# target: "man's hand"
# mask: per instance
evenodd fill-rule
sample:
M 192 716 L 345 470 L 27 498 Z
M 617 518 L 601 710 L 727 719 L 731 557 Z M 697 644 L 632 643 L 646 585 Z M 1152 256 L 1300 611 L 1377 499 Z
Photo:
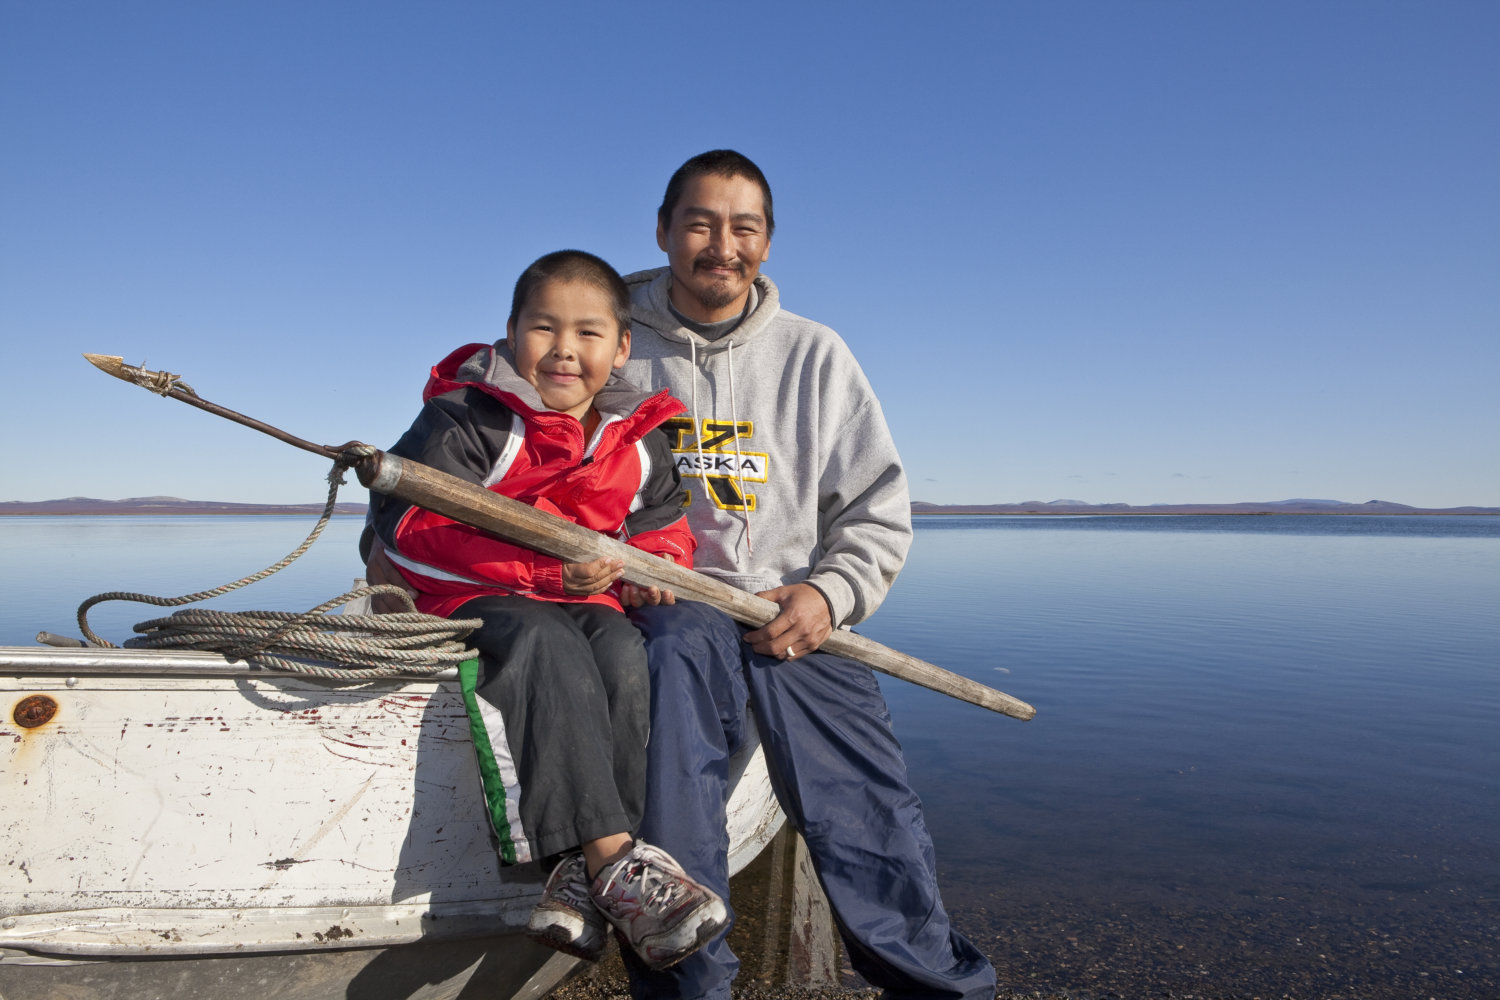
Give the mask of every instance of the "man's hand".
M 760 629 L 747 633 L 744 638 L 756 652 L 789 660 L 818 649 L 832 632 L 830 609 L 821 592 L 809 584 L 800 583 L 761 592 L 757 595 L 778 604 L 782 610 L 779 615 Z
M 586 563 L 562 563 L 563 592 L 570 596 L 587 596 L 602 593 L 615 583 L 624 573 L 624 560 L 601 557 Z
M 389 585 L 401 588 L 415 599 L 416 593 L 409 586 L 389 558 L 381 541 L 377 536 L 373 543 L 365 571 L 366 584 L 372 586 Z M 371 610 L 377 614 L 408 612 L 409 608 L 394 595 L 378 594 L 371 597 Z
M 626 607 L 640 607 L 648 605 L 675 605 L 675 596 L 672 591 L 654 586 L 644 587 L 626 582 L 622 587 L 620 598 L 622 605 Z M 669 554 L 662 553 L 659 558 L 675 563 L 675 559 Z

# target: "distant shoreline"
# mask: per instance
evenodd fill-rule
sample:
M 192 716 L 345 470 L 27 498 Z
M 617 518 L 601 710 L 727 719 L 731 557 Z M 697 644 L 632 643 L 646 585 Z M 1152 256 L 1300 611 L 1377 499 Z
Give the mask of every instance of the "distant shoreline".
M 951 516 L 955 515 L 1004 516 L 1026 515 L 1047 516 L 1116 515 L 1146 516 L 1155 515 L 1272 515 L 1276 514 L 1325 515 L 1500 515 L 1500 507 L 1467 506 L 1447 508 L 1421 508 L 1389 501 L 1375 500 L 1359 503 L 1320 499 L 1291 499 L 1279 501 L 1242 502 L 1221 504 L 1195 503 L 1132 505 L 1120 503 L 1094 504 L 1076 500 L 1039 501 L 999 504 L 930 504 L 919 501 L 912 502 L 913 516 Z
M 913 510 L 913 517 L 982 516 L 1036 516 L 1040 517 L 1115 516 L 1267 516 L 1284 515 L 1307 516 L 1500 516 L 1500 508 L 1465 507 L 1461 508 L 1392 510 L 1386 509 L 1361 509 L 1360 505 L 1329 509 L 1241 509 L 1237 506 L 1216 507 L 1211 505 L 1184 506 L 1165 508 L 1084 508 L 1062 509 L 971 510 L 965 509 Z
M 191 516 L 214 515 L 287 516 L 318 516 L 324 510 L 324 504 L 245 504 L 207 501 L 190 501 L 173 498 L 149 498 L 115 501 L 98 500 L 90 498 L 69 498 L 62 500 L 27 502 L 0 502 L 0 516 Z M 340 503 L 335 506 L 334 516 L 366 516 L 367 505 L 363 503 Z
M 1500 507 L 1419 508 L 1387 501 L 1353 503 L 1319 500 L 1289 500 L 1227 504 L 1165 504 L 1142 506 L 1119 504 L 1089 504 L 1077 501 L 1027 502 L 1016 504 L 932 504 L 918 501 L 911 504 L 913 517 L 954 516 L 1086 516 L 1117 515 L 1142 516 L 1184 515 L 1245 516 L 1284 514 L 1307 515 L 1500 516 Z M 256 504 L 185 500 L 172 497 L 135 498 L 113 501 L 76 497 L 55 500 L 30 502 L 0 502 L 0 516 L 317 516 L 323 509 L 323 504 Z M 368 506 L 363 503 L 338 503 L 334 516 L 364 517 Z
M 321 507 L 313 510 L 291 510 L 283 509 L 253 510 L 186 510 L 152 511 L 121 510 L 115 511 L 12 511 L 0 510 L 0 516 L 25 517 L 62 517 L 201 516 L 257 516 L 274 517 L 317 516 L 321 514 Z M 365 512 L 335 511 L 332 517 L 365 517 Z

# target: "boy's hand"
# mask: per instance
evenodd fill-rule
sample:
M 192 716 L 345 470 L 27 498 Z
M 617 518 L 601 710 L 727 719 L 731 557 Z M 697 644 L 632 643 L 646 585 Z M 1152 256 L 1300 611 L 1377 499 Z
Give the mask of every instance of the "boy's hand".
M 563 592 L 570 596 L 587 596 L 602 593 L 615 583 L 624 574 L 624 564 L 622 560 L 603 557 L 586 563 L 562 563 Z
M 809 584 L 799 583 L 762 592 L 757 595 L 781 606 L 780 614 L 760 629 L 745 634 L 744 639 L 756 652 L 786 660 L 796 659 L 819 648 L 832 632 L 831 614 L 827 601 L 819 590 Z
M 648 605 L 675 605 L 675 596 L 672 591 L 654 586 L 644 587 L 629 583 L 624 583 L 619 597 L 624 607 L 640 607 Z M 669 562 L 675 563 L 675 559 L 669 554 L 662 553 L 659 557 Z

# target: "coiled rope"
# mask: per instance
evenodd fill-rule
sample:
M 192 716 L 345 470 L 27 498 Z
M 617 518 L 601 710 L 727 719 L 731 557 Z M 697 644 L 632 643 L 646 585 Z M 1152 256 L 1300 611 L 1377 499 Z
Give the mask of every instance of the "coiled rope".
M 409 594 L 398 586 L 382 585 L 358 587 L 302 613 L 267 611 L 222 612 L 198 608 L 135 624 L 134 631 L 143 635 L 125 642 L 125 648 L 195 650 L 216 652 L 268 668 L 327 678 L 362 679 L 400 675 L 430 676 L 479 655 L 460 641 L 483 623 L 478 619 L 447 619 L 417 612 Z M 120 648 L 93 633 L 87 622 L 87 611 L 99 603 L 120 600 L 171 608 L 220 596 L 263 579 L 288 566 L 309 549 L 327 525 L 334 511 L 338 489 L 351 462 L 375 452 L 364 444 L 347 450 L 328 474 L 329 491 L 324 510 L 308 537 L 282 560 L 254 574 L 213 589 L 172 598 L 129 592 L 107 592 L 90 597 L 79 606 L 76 620 L 93 647 Z M 325 612 L 351 601 L 377 595 L 397 596 L 405 603 L 408 611 L 375 615 L 332 615 Z

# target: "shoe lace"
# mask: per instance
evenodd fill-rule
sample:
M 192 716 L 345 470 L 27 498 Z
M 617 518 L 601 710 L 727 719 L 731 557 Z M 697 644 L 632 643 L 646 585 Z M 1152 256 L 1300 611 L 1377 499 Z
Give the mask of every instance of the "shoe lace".
M 687 888 L 679 877 L 669 871 L 664 871 L 651 864 L 646 864 L 640 876 L 640 886 L 643 890 L 647 906 L 660 910 L 669 910 L 688 896 Z
M 565 876 L 554 889 L 554 895 L 573 907 L 582 910 L 593 907 L 585 865 L 580 858 L 576 865 L 576 871 L 565 872 Z
M 633 863 L 627 876 L 631 881 L 639 880 L 640 896 L 644 907 L 656 910 L 669 910 L 688 895 L 688 889 L 679 876 L 672 872 L 664 869 L 647 858 Z

